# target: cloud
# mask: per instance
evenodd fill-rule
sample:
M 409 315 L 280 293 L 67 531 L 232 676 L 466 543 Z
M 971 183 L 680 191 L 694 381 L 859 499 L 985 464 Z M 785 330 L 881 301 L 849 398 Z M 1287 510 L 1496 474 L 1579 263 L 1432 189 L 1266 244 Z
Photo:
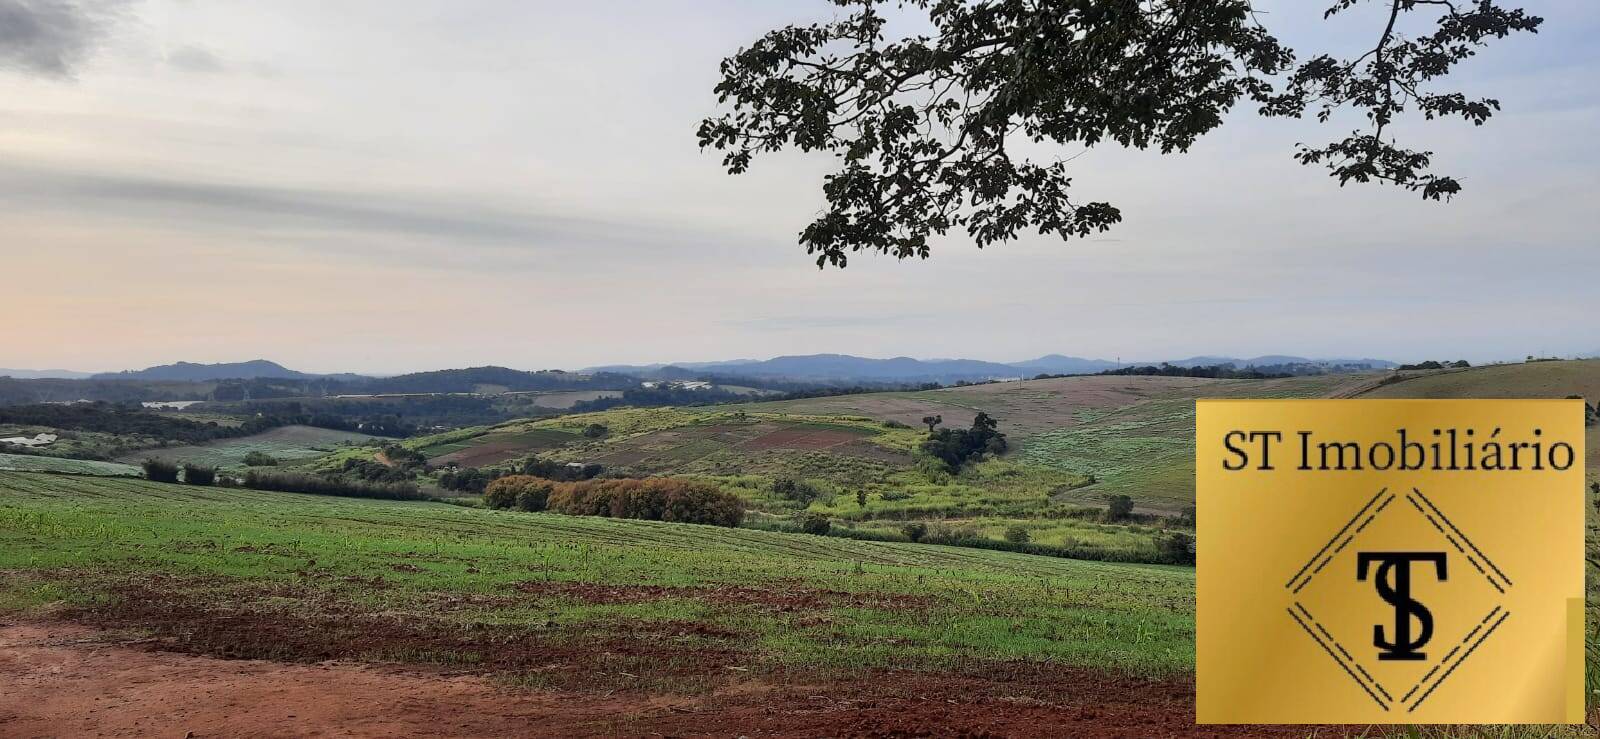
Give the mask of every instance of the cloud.
M 741 243 L 710 230 L 647 219 L 573 213 L 550 207 L 507 208 L 444 197 L 419 197 L 402 194 L 280 187 L 156 178 L 127 174 L 94 173 L 0 163 L 0 210 L 48 210 L 194 228 L 200 223 L 262 235 L 276 234 L 295 241 L 338 249 L 341 242 L 354 252 L 372 254 L 376 244 L 390 257 L 407 253 L 418 262 L 496 271 L 511 268 L 557 268 L 550 259 L 575 260 L 618 258 L 654 265 L 692 249 L 694 254 L 735 249 Z M 608 268 L 615 272 L 627 265 L 625 260 Z
M 44 77 L 69 78 L 77 67 L 91 54 L 95 45 L 102 39 L 119 3 L 111 0 L 92 0 L 88 2 L 73 2 L 69 0 L 0 0 L 0 68 Z
M 226 67 L 219 57 L 208 49 L 197 46 L 183 46 L 168 53 L 166 59 L 168 64 L 183 71 L 206 74 L 222 72 Z

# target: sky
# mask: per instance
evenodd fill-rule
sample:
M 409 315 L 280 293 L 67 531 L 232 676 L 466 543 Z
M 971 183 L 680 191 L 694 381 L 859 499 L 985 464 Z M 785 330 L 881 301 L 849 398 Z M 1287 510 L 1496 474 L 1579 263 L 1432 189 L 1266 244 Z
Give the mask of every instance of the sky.
M 1052 147 L 1039 154 L 1072 158 L 1076 197 L 1117 204 L 1125 221 L 1108 233 L 1078 241 L 1034 236 L 980 250 L 961 234 L 936 241 L 930 261 L 857 254 L 846 269 L 819 270 L 795 237 L 818 212 L 831 155 L 786 153 L 758 159 L 750 173 L 730 177 L 694 139 L 698 120 L 716 111 L 717 62 L 773 27 L 829 19 L 837 10 L 825 1 L 316 0 L 0 0 L 0 296 L 0 367 L 108 371 L 176 361 L 219 362 L 266 357 L 302 371 L 383 373 L 492 364 L 528 369 L 821 353 L 1018 360 L 1050 353 L 1130 360 L 1198 355 L 1501 359 L 1600 352 L 1600 227 L 1600 5 L 1590 0 L 1526 0 L 1522 6 L 1547 19 L 1542 33 L 1503 40 L 1463 66 L 1449 84 L 1504 105 L 1486 126 L 1408 121 L 1398 128 L 1466 188 L 1447 205 L 1390 187 L 1346 186 L 1291 160 L 1295 143 L 1332 140 L 1356 126 L 1262 119 L 1243 105 L 1187 154 Z M 1322 23 L 1318 3 L 1259 2 L 1268 27 L 1302 51 L 1356 49 L 1376 32 L 1370 8 L 1343 22 Z

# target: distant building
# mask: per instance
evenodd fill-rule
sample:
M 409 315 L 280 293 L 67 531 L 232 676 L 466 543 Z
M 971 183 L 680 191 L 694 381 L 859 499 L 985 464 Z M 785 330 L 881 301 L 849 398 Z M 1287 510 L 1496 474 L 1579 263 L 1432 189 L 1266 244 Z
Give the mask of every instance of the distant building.
M 657 389 L 708 390 L 712 389 L 713 383 L 706 381 L 645 381 L 641 383 L 643 388 L 648 389 Z

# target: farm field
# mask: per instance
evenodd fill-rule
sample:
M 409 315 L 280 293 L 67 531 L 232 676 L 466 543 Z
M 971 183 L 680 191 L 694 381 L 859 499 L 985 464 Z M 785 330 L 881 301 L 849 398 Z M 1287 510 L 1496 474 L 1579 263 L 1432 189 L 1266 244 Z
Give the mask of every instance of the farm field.
M 84 475 L 139 476 L 143 473 L 139 467 L 132 465 L 94 460 L 84 460 L 34 455 L 25 455 L 0 453 L 0 471 L 26 471 L 64 473 Z
M 95 614 L 133 618 L 149 608 L 181 619 L 184 608 L 205 610 L 210 604 L 280 616 L 272 602 L 285 596 L 330 606 L 397 609 L 417 626 L 524 629 L 566 644 L 604 626 L 681 629 L 686 621 L 719 627 L 708 642 L 736 651 L 748 663 L 856 668 L 914 664 L 932 667 L 964 660 L 1056 660 L 1067 664 L 1110 666 L 1156 676 L 1185 671 L 1191 666 L 1192 569 L 1085 562 L 929 545 L 862 541 L 683 524 L 495 511 L 443 504 L 378 501 L 164 484 L 138 480 L 0 472 L 0 567 L 11 603 L 57 594 Z M 794 617 L 776 617 L 762 606 L 767 599 L 794 606 Z M 269 651 L 293 646 L 245 642 L 237 648 Z M 888 650 L 876 637 L 893 638 L 900 646 Z M 1019 632 L 1009 618 L 1034 622 Z
M 910 681 L 960 680 L 966 702 L 991 692 L 1037 694 L 1089 676 L 1129 688 L 1183 679 L 1192 666 L 1192 569 L 1092 563 L 927 545 L 870 542 L 688 525 L 492 511 L 441 504 L 374 501 L 160 484 L 146 481 L 0 472 L 0 613 L 49 613 L 81 624 L 149 633 L 166 649 L 197 654 L 306 663 L 334 659 L 439 667 L 480 673 L 522 690 L 706 696 L 863 680 L 890 670 Z
M 135 465 L 148 457 L 179 463 L 187 462 L 220 468 L 241 466 L 247 453 L 259 451 L 284 461 L 308 460 L 325 455 L 344 444 L 365 442 L 377 438 L 365 434 L 306 426 L 293 425 L 275 428 L 246 437 L 225 439 L 201 445 L 168 447 L 143 450 L 124 455 L 116 461 Z

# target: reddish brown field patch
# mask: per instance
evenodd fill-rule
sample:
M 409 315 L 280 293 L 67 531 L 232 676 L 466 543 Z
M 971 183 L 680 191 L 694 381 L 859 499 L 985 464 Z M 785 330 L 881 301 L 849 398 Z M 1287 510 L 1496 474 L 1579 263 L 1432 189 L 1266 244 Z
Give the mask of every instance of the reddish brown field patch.
M 841 429 L 795 426 L 774 431 L 746 442 L 745 447 L 759 450 L 776 449 L 821 450 L 828 449 L 858 440 L 865 433 Z
M 1315 727 L 1202 727 L 1194 725 L 1191 682 L 1183 679 L 1151 680 L 1043 665 L 1010 665 L 959 674 L 887 670 L 864 678 L 791 680 L 681 653 L 666 661 L 635 660 L 636 664 L 713 672 L 718 682 L 711 691 L 691 695 L 614 690 L 507 689 L 481 676 L 439 670 L 339 663 L 288 665 L 265 661 L 226 661 L 159 651 L 156 644 L 132 641 L 82 626 L 39 622 L 0 624 L 0 734 L 23 736 L 76 735 L 234 737 L 333 735 L 355 737 L 428 736 L 630 736 L 869 737 L 912 736 L 1015 737 L 1052 736 L 1115 737 L 1326 736 L 1345 732 Z M 628 683 L 627 663 L 586 657 L 578 668 Z M 539 669 L 557 673 L 563 666 L 554 662 Z

